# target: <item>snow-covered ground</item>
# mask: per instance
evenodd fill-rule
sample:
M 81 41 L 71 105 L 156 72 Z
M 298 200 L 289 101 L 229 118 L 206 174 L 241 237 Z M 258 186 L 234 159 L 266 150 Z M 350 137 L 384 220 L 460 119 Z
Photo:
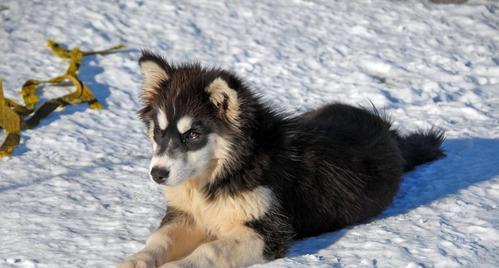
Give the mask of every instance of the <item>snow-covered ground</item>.
M 474 0 L 462 5 L 435 5 L 425 1 L 371 1 L 285 0 L 261 2 L 245 1 L 159 1 L 125 0 L 112 2 L 96 0 L 33 1 L 1 0 L 0 5 L 0 74 L 7 96 L 19 99 L 18 90 L 24 81 L 31 78 L 44 79 L 63 72 L 67 64 L 52 55 L 44 45 L 47 37 L 71 46 L 81 45 L 83 49 L 105 48 L 123 42 L 129 48 L 122 53 L 88 58 L 81 69 L 81 76 L 107 108 L 102 111 L 89 110 L 83 105 L 68 108 L 52 115 L 37 128 L 22 133 L 22 143 L 13 156 L 0 160 L 0 267 L 112 267 L 120 260 L 141 248 L 147 236 L 158 224 L 164 212 L 164 202 L 160 192 L 148 178 L 147 169 L 150 149 L 142 126 L 136 116 L 141 78 L 136 61 L 141 48 L 150 48 L 165 55 L 172 61 L 199 61 L 206 65 L 221 66 L 236 71 L 269 100 L 291 112 L 302 112 L 334 100 L 356 104 L 383 107 L 403 132 L 433 125 L 447 130 L 447 158 L 421 167 L 406 176 L 399 194 L 390 208 L 381 216 L 368 223 L 297 242 L 287 257 L 260 267 L 498 267 L 499 260 L 499 2 Z M 60 87 L 47 87 L 44 92 L 45 98 L 61 95 L 67 90 Z

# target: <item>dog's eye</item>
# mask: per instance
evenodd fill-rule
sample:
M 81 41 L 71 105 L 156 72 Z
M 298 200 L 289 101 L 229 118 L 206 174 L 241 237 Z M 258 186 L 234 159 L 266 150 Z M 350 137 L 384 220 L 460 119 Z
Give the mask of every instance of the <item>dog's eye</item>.
M 199 132 L 192 130 L 188 131 L 185 135 L 185 139 L 188 141 L 193 141 L 199 139 L 201 135 Z

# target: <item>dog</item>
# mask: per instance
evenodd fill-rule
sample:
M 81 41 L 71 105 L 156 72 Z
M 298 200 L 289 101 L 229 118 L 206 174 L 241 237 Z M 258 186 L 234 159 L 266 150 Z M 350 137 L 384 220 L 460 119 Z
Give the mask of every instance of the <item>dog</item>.
M 360 108 L 340 103 L 333 103 L 312 111 L 296 116 L 287 115 L 272 108 L 250 89 L 246 83 L 231 72 L 215 68 L 204 68 L 198 64 L 173 65 L 157 54 L 144 51 L 139 62 L 144 77 L 142 98 L 143 106 L 138 114 L 145 125 L 152 144 L 153 155 L 150 164 L 150 176 L 155 183 L 162 185 L 167 202 L 166 214 L 157 230 L 150 235 L 143 249 L 119 264 L 119 268 L 180 267 L 243 267 L 276 259 L 285 256 L 293 241 L 365 222 L 379 214 L 390 204 L 398 190 L 403 174 L 421 164 L 438 159 L 444 155 L 441 145 L 444 139 L 444 132 L 433 128 L 401 136 L 391 125 L 390 120 L 375 109 Z

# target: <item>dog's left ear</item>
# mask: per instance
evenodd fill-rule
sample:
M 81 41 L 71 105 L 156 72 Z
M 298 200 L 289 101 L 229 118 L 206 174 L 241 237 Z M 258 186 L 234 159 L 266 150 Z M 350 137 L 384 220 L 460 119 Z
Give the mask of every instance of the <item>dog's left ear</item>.
M 156 95 L 157 91 L 159 87 L 162 82 L 169 79 L 172 71 L 172 69 L 165 59 L 149 51 L 143 51 L 139 63 L 142 73 L 144 77 L 144 97 L 152 95 Z
M 229 86 L 226 80 L 220 77 L 218 77 L 211 82 L 205 89 L 209 96 L 210 101 L 217 109 L 219 114 L 222 118 L 227 120 L 232 123 L 237 125 L 239 121 L 240 109 L 237 92 Z

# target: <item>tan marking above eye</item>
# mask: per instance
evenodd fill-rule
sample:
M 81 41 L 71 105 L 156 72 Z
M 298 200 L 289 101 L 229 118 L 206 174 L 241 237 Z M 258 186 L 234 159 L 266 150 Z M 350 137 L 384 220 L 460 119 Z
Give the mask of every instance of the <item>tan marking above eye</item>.
M 190 130 L 192 125 L 192 121 L 193 121 L 192 117 L 188 116 L 184 116 L 177 121 L 177 128 L 179 132 L 179 133 L 183 134 Z
M 161 130 L 165 130 L 166 129 L 168 125 L 168 121 L 165 112 L 162 110 L 164 109 L 159 109 L 157 116 L 158 125 Z

